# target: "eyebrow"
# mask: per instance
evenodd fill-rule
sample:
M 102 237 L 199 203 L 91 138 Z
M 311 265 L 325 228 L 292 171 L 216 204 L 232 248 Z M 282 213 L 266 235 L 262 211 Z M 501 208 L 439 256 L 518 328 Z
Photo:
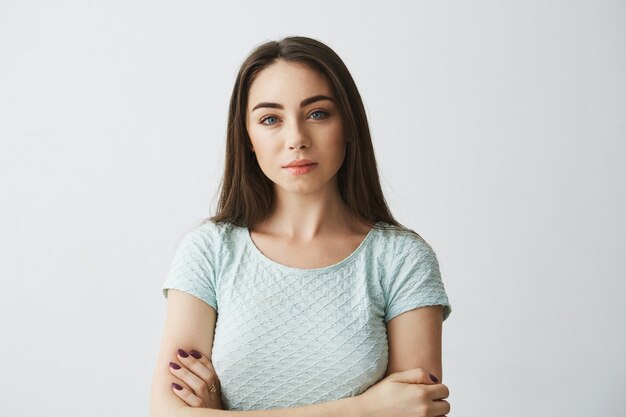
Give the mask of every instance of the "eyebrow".
M 300 104 L 301 108 L 312 103 L 323 100 L 329 100 L 333 102 L 336 100 L 328 96 L 322 95 L 316 95 L 303 100 Z M 259 108 L 270 108 L 285 109 L 281 104 L 268 102 L 261 102 L 256 105 L 251 111 L 253 111 Z

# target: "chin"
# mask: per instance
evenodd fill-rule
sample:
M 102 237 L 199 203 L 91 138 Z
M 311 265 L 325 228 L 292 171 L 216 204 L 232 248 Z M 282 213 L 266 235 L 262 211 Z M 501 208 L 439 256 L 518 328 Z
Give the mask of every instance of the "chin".
M 278 189 L 283 192 L 304 194 L 308 194 L 318 192 L 329 186 L 332 181 L 332 177 L 325 179 L 312 176 L 306 175 L 299 177 L 292 177 L 287 180 L 283 178 L 269 178 L 274 184 L 275 190 Z
M 317 187 L 313 187 L 306 185 L 302 185 L 304 186 L 298 186 L 286 187 L 288 188 L 283 187 L 283 191 L 284 190 L 288 192 L 302 194 L 309 194 L 317 191 L 320 189 Z
M 294 184 L 294 183 L 287 184 L 279 182 L 273 181 L 274 185 L 274 188 L 276 191 L 292 193 L 305 193 L 305 194 L 309 193 L 314 192 L 320 189 L 320 185 L 316 183 L 306 182 L 305 181 L 298 183 Z

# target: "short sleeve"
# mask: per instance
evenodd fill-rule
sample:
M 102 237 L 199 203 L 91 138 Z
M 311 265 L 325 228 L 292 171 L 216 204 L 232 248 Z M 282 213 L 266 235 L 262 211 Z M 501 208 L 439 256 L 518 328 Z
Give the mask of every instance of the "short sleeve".
M 206 227 L 197 227 L 185 234 L 178 246 L 170 266 L 169 272 L 162 287 L 163 294 L 166 298 L 169 289 L 176 289 L 193 295 L 207 303 L 217 311 L 217 302 L 215 288 L 215 275 L 214 262 L 211 255 L 215 249 L 211 237 Z
M 431 247 L 419 237 L 412 236 L 400 242 L 395 248 L 391 257 L 392 264 L 383 289 L 385 293 L 386 306 L 385 311 L 385 323 L 402 313 L 419 307 L 439 305 L 443 305 L 443 321 L 451 314 L 451 307 L 441 277 L 438 261 L 435 253 Z

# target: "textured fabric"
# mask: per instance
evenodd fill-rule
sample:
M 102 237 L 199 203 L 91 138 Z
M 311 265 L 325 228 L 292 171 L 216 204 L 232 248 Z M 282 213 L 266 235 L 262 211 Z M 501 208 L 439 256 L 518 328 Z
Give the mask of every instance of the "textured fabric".
M 223 404 L 226 409 L 241 410 L 284 408 L 333 400 L 360 394 L 384 376 L 388 362 L 386 323 L 397 315 L 420 306 L 443 305 L 443 320 L 447 318 L 451 310 L 441 278 L 437 259 L 431 247 L 417 235 L 396 229 L 388 230 L 373 228 L 355 251 L 345 259 L 331 266 L 315 269 L 299 269 L 277 263 L 263 255 L 251 239 L 248 229 L 230 224 L 209 222 L 196 227 L 186 234 L 179 245 L 163 288 L 166 297 L 168 289 L 177 289 L 191 294 L 203 300 L 218 312 L 211 360 L 221 383 Z

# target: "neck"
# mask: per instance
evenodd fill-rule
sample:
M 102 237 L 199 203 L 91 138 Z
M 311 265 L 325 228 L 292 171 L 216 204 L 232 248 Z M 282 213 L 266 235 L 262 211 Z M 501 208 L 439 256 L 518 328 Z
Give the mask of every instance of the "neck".
M 274 207 L 270 216 L 255 228 L 258 231 L 280 236 L 289 239 L 301 241 L 308 241 L 318 236 L 339 233 L 345 233 L 349 230 L 354 230 L 359 222 L 351 213 L 341 198 L 337 185 L 312 193 L 301 193 L 287 192 L 283 190 L 276 190 Z

